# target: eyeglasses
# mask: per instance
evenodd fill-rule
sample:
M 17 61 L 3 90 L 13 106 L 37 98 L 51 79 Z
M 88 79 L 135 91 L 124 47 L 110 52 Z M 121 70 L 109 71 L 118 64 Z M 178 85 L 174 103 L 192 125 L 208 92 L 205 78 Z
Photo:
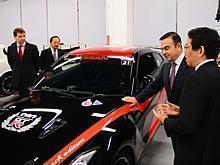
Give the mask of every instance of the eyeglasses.
M 184 49 L 188 49 L 193 47 L 187 45 L 186 45 L 185 44 Z

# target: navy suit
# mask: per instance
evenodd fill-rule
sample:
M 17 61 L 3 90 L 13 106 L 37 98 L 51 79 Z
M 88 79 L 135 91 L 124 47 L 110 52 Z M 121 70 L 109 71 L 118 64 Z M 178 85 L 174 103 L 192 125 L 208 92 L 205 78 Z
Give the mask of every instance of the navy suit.
M 45 70 L 46 69 L 54 62 L 55 62 L 51 49 L 52 48 L 47 48 L 49 49 L 42 50 L 40 57 L 41 61 L 41 70 Z M 62 56 L 63 54 L 63 53 L 59 48 L 58 50 L 58 58 Z
M 17 44 L 15 43 L 11 44 L 8 48 L 8 54 L 7 52 L 8 62 L 12 71 L 12 84 L 14 89 L 16 90 L 20 90 L 25 88 L 31 85 L 36 78 L 40 67 L 40 63 L 39 52 L 36 45 L 31 44 L 27 42 L 26 42 L 22 58 L 22 62 L 19 58 L 18 52 L 17 49 Z
M 204 64 L 189 76 L 184 86 L 183 91 L 181 96 L 180 105 L 181 113 L 178 118 L 169 118 L 165 119 L 164 124 L 165 129 L 167 134 L 171 136 L 175 136 L 176 140 L 176 149 L 174 163 L 176 165 L 216 165 L 220 165 L 220 135 L 219 131 L 220 125 L 220 111 L 219 107 L 220 93 L 220 69 L 217 65 L 215 61 L 213 61 Z

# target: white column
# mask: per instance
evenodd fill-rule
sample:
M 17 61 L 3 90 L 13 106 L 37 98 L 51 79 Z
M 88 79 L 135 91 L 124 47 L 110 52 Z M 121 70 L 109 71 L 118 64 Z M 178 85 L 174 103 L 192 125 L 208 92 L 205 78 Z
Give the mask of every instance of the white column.
M 133 30 L 134 24 L 134 8 L 133 3 L 134 5 L 134 0 L 106 0 L 106 43 L 110 45 L 133 45 L 133 41 L 134 29 Z

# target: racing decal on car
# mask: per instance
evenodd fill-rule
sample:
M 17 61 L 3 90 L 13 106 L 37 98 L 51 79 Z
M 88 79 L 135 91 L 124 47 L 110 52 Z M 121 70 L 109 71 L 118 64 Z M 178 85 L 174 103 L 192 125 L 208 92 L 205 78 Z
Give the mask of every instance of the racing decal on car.
M 104 60 L 104 61 L 108 60 L 108 57 L 106 56 L 82 56 L 82 60 Z
M 102 118 L 106 116 L 106 114 L 96 113 L 92 113 L 91 117 L 92 116 Z
M 76 138 L 74 139 L 63 148 L 59 151 L 57 153 L 44 163 L 44 165 L 56 165 L 60 164 L 75 152 L 80 148 L 93 137 L 98 134 L 98 133 L 104 129 L 105 130 L 107 125 L 108 125 L 117 119 L 124 115 L 137 110 L 142 112 L 147 106 L 150 102 L 152 98 L 150 98 L 145 102 L 141 104 L 139 104 L 133 107 L 130 107 L 129 104 L 127 104 L 115 110 L 111 113 L 107 115 L 101 119 Z M 114 130 L 110 130 L 113 132 L 114 132 Z
M 78 141 L 77 141 L 71 145 L 69 146 L 68 147 L 66 151 L 62 154 L 58 155 L 56 159 L 52 162 L 51 161 L 50 165 L 60 165 L 60 164 L 69 153 L 70 153 L 78 147 L 79 147 L 84 143 L 85 139 L 83 138 L 81 139 Z
M 62 110 L 58 109 L 44 108 L 31 108 L 29 109 L 25 109 L 21 111 L 24 112 L 45 112 L 54 113 L 55 115 L 48 123 L 43 126 L 43 129 L 46 130 L 49 126 L 50 128 L 50 126 L 53 122 L 62 112 Z
M 28 113 L 20 112 L 15 114 L 14 114 L 2 122 L 1 127 L 10 131 L 20 132 L 24 132 L 29 130 L 39 123 L 41 120 L 41 116 L 39 117 L 36 115 L 35 115 Z
M 81 105 L 87 107 L 87 106 L 91 106 L 92 104 L 92 103 L 91 99 L 87 99 L 87 100 L 82 102 Z
M 105 127 L 101 130 L 109 132 L 116 132 L 116 129 L 114 129 L 107 127 Z
M 102 105 L 103 103 L 97 100 L 95 100 L 95 102 L 91 105 Z
M 126 60 L 122 60 L 121 63 L 122 66 L 129 66 L 133 63 L 130 61 Z
M 97 100 L 96 99 L 93 103 L 91 100 L 92 99 L 87 99 L 87 100 L 82 102 L 81 105 L 87 107 L 87 106 L 96 105 L 102 105 L 103 103 Z

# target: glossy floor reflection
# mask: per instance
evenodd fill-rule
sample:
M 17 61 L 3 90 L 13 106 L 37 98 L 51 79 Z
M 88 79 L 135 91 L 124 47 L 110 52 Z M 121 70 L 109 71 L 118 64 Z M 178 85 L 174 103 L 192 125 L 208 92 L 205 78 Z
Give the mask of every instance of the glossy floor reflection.
M 164 131 L 164 127 L 162 125 L 157 132 L 155 136 L 153 141 L 147 146 L 142 156 L 141 163 L 141 165 L 172 165 L 173 163 L 174 154 L 173 151 L 171 143 L 170 138 L 167 137 Z

